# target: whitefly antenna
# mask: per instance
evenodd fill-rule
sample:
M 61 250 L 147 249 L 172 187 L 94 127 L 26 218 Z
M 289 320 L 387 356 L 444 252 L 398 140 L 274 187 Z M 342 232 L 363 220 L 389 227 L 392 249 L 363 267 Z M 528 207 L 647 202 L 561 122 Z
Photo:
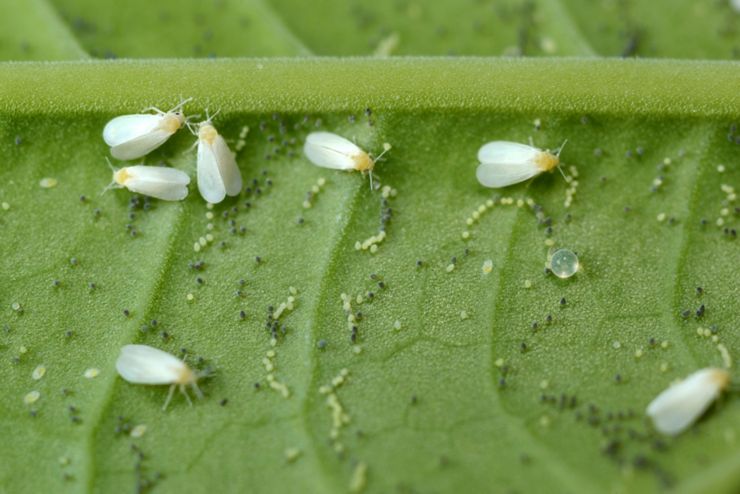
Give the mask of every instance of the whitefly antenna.
M 383 144 L 383 151 L 373 160 L 375 161 L 379 161 L 388 151 L 392 149 L 392 148 L 391 144 L 387 142 Z
M 191 121 L 191 119 L 195 119 L 201 117 L 200 113 L 195 115 L 192 115 L 186 118 L 184 123 L 193 136 L 197 137 L 199 136 L 198 132 L 198 128 L 200 124 L 197 124 Z M 199 141 L 197 138 L 194 143 L 187 149 L 182 153 L 185 154 L 191 152 L 198 145 Z M 211 120 L 206 120 L 207 123 Z
M 199 118 L 201 114 L 196 114 L 198 115 L 193 115 L 186 118 L 185 122 L 184 122 L 189 131 L 194 135 L 197 136 L 197 127 L 195 123 L 190 120 L 192 119 Z
M 182 109 L 184 105 L 193 100 L 193 98 L 191 97 L 183 99 L 181 96 L 180 102 L 176 106 L 169 110 L 169 112 L 164 112 L 158 108 L 153 106 L 146 108 L 141 111 L 150 111 L 152 110 L 161 115 L 168 113 L 172 113 L 177 112 Z
M 206 122 L 212 122 L 212 121 L 221 111 L 221 109 L 218 110 L 212 115 L 209 114 L 209 110 L 207 109 L 205 110 L 206 114 Z
M 567 143 L 569 139 L 565 139 L 564 141 L 558 149 L 556 153 L 554 154 L 558 157 L 559 157 L 563 149 Z
M 115 187 L 116 181 L 115 183 L 115 179 L 112 179 L 110 183 L 101 191 L 100 196 L 104 194 L 109 190 Z M 115 174 L 117 171 L 107 156 L 106 155 L 105 159 L 107 163 L 113 174 Z
M 555 156 L 559 158 L 560 155 L 563 149 L 567 143 L 569 139 L 565 139 L 555 154 Z M 558 165 L 557 167 L 564 179 L 568 182 L 568 179 L 562 169 L 558 160 Z
M 390 143 L 386 142 L 383 145 L 383 150 L 378 156 L 373 159 L 373 163 L 374 163 L 382 159 L 385 154 L 390 150 L 392 149 L 392 147 Z M 372 168 L 369 172 L 370 182 L 371 191 L 375 190 L 373 186 L 373 171 Z
M 181 99 L 180 103 L 170 110 L 170 112 L 175 112 L 181 110 L 184 106 L 184 105 L 193 100 L 193 97 L 188 97 L 190 98 Z
M 200 118 L 201 114 L 194 114 L 185 117 L 184 123 L 191 132 L 191 133 L 195 134 L 193 123 L 192 121 L 198 118 Z

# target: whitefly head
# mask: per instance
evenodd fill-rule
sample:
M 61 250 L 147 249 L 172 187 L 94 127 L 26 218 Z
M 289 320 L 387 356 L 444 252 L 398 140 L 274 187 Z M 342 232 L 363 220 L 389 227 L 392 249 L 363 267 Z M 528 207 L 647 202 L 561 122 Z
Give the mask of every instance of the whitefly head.
M 206 119 L 193 127 L 188 122 L 188 126 L 193 134 L 197 136 L 198 139 L 212 145 L 219 134 L 212 122 L 215 117 L 219 114 L 221 110 L 216 111 L 213 115 L 210 114 L 208 109 L 205 110 L 206 115 Z
M 549 171 L 559 166 L 560 162 L 559 157 L 562 150 L 567 142 L 567 138 L 560 147 L 554 152 L 550 151 L 549 149 L 545 150 L 539 150 L 535 155 L 533 159 L 538 168 L 542 171 Z
M 191 101 L 192 98 L 182 99 L 180 103 L 170 110 L 166 112 L 162 112 L 154 107 L 153 109 L 162 115 L 162 119 L 159 125 L 159 128 L 172 134 L 185 125 L 188 119 L 182 110 L 185 104 Z
M 131 176 L 126 167 L 121 168 L 113 171 L 113 182 L 117 185 L 123 187 L 126 185 L 127 181 L 131 179 Z
M 536 164 L 540 171 L 549 171 L 553 169 L 558 166 L 559 162 L 559 157 L 547 150 L 543 150 L 536 153 L 533 159 L 534 163 Z
M 111 183 L 106 186 L 101 193 L 101 195 L 103 194 L 112 188 L 125 187 L 126 183 L 131 177 L 126 168 L 124 167 L 119 169 L 115 168 L 109 159 L 106 156 L 105 159 L 112 173 L 112 179 Z
M 363 173 L 368 172 L 372 181 L 372 173 L 377 162 L 391 149 L 391 145 L 388 143 L 383 143 L 383 150 L 379 155 L 373 156 L 356 145 L 357 151 L 351 157 L 354 171 L 355 170 Z
M 205 121 L 200 123 L 197 131 L 198 139 L 212 145 L 215 141 L 218 135 L 218 131 L 216 129 L 212 124 L 210 120 Z
M 185 116 L 182 112 L 179 111 L 175 112 L 169 112 L 163 116 L 160 125 L 162 129 L 170 133 L 174 133 L 178 130 L 185 124 L 186 120 Z

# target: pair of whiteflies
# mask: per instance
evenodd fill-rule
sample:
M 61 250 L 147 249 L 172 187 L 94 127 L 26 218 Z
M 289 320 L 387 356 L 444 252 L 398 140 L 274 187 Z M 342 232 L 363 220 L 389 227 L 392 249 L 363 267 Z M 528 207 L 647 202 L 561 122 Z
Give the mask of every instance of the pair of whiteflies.
M 492 141 L 483 145 L 478 152 L 479 164 L 476 171 L 476 177 L 482 185 L 492 188 L 500 188 L 519 183 L 556 168 L 560 164 L 559 156 L 564 146 L 565 142 L 554 152 L 540 149 L 532 145 L 506 141 Z M 338 135 L 327 132 L 315 132 L 308 135 L 304 147 L 304 152 L 310 161 L 319 166 L 335 169 L 369 172 L 372 181 L 372 173 L 375 163 L 391 148 L 389 143 L 385 143 L 383 152 L 374 158 L 354 143 Z
M 685 379 L 667 388 L 649 403 L 646 412 L 651 418 L 656 429 L 663 434 L 676 435 L 684 431 L 699 418 L 728 386 L 730 382 L 730 374 L 726 369 L 706 368 L 693 373 Z M 525 181 L 538 175 L 543 172 L 552 170 L 559 165 L 559 155 L 565 143 L 554 153 L 531 146 L 507 141 L 493 141 L 482 146 L 478 153 L 479 166 L 476 171 L 476 176 L 482 185 L 494 188 L 503 187 Z
M 656 429 L 663 434 L 676 435 L 682 432 L 697 420 L 717 398 L 730 382 L 730 374 L 726 369 L 706 368 L 695 372 L 680 382 L 671 386 L 658 395 L 648 406 L 646 412 L 652 419 Z M 125 345 L 116 363 L 117 372 L 127 381 L 137 384 L 160 385 L 171 385 L 163 409 L 167 408 L 176 387 L 190 400 L 186 392 L 186 386 L 190 385 L 199 397 L 203 395 L 197 385 L 198 379 L 203 376 L 189 368 L 185 362 L 164 351 L 145 345 Z
M 547 171 L 551 171 L 560 164 L 559 156 L 564 146 L 565 142 L 554 153 L 534 146 L 508 141 L 492 141 L 483 145 L 478 152 L 479 164 L 476 171 L 477 178 L 482 185 L 493 188 L 504 187 L 525 181 Z M 304 152 L 310 161 L 319 166 L 335 169 L 369 172 L 372 180 L 372 173 L 375 163 L 391 148 L 389 143 L 385 143 L 383 152 L 374 158 L 354 143 L 338 135 L 327 132 L 315 132 L 308 135 L 304 147 Z
M 206 120 L 192 127 L 181 109 L 189 98 L 167 112 L 152 108 L 156 113 L 148 113 L 125 115 L 114 118 L 107 123 L 103 131 L 103 139 L 111 148 L 112 157 L 122 160 L 132 160 L 141 158 L 162 145 L 183 126 L 187 126 L 197 137 L 197 181 L 200 194 L 209 203 L 220 203 L 226 195 L 233 196 L 240 194 L 242 184 L 242 177 L 235 158 L 224 139 L 212 124 L 212 117 L 208 116 Z M 173 201 L 182 200 L 187 196 L 190 177 L 185 172 L 172 168 L 160 166 L 135 165 L 114 170 L 112 186 L 124 187 L 134 192 L 165 200 Z

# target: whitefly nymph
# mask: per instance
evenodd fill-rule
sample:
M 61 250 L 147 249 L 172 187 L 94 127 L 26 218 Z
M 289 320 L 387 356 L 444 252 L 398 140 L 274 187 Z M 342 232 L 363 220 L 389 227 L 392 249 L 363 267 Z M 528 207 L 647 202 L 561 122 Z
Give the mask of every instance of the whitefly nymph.
M 180 109 L 191 99 L 187 99 L 165 113 L 157 108 L 146 109 L 155 111 L 155 114 L 132 114 L 115 117 L 106 124 L 103 131 L 103 139 L 111 148 L 111 155 L 120 160 L 133 160 L 146 155 L 163 144 L 188 121 Z
M 550 171 L 557 167 L 560 163 L 559 156 L 565 144 L 561 145 L 555 153 L 532 146 L 514 142 L 504 141 L 492 141 L 482 146 L 478 152 L 478 158 L 479 164 L 476 171 L 477 180 L 483 185 L 492 188 L 500 188 L 522 182 L 538 175 L 543 172 Z
M 684 431 L 700 417 L 730 383 L 730 375 L 727 370 L 716 368 L 705 368 L 695 372 L 683 380 L 669 387 L 658 395 L 648 406 L 646 412 L 651 418 L 656 429 L 663 434 L 676 435 Z
M 133 384 L 160 385 L 169 384 L 170 388 L 162 410 L 166 410 L 176 387 L 179 387 L 180 391 L 186 398 L 189 404 L 193 405 L 187 393 L 186 386 L 190 386 L 199 398 L 203 397 L 202 393 L 196 384 L 201 375 L 194 371 L 181 360 L 167 352 L 145 345 L 124 345 L 116 362 L 116 369 L 123 379 Z
M 304 146 L 304 152 L 307 158 L 315 165 L 326 168 L 349 171 L 353 170 L 369 174 L 372 182 L 372 173 L 376 163 L 392 146 L 388 143 L 384 143 L 383 150 L 377 157 L 373 157 L 368 153 L 351 141 L 334 133 L 321 131 L 308 134 Z

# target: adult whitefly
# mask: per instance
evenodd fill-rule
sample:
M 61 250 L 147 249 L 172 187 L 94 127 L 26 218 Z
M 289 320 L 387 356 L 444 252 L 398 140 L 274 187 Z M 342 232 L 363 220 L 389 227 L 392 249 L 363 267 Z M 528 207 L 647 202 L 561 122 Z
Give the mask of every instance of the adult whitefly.
M 120 160 L 133 160 L 146 155 L 163 144 L 186 123 L 186 118 L 180 110 L 190 99 L 186 99 L 172 109 L 166 112 L 153 108 L 156 113 L 152 114 L 132 114 L 119 116 L 112 119 L 105 125 L 103 132 L 103 139 L 111 148 L 111 155 Z
M 179 387 L 180 391 L 192 405 L 185 389 L 189 384 L 199 398 L 203 396 L 197 385 L 199 375 L 180 359 L 164 351 L 145 345 L 132 344 L 123 346 L 116 362 L 116 368 L 120 376 L 129 383 L 151 385 L 170 385 L 169 393 L 162 409 L 166 409 L 172 397 L 175 387 Z
M 669 435 L 676 435 L 682 432 L 695 422 L 717 398 L 730 382 L 730 375 L 727 370 L 715 368 L 706 368 L 697 371 L 678 383 L 672 385 L 658 395 L 648 406 L 646 412 L 651 418 L 655 427 L 659 432 Z
M 197 181 L 200 194 L 208 203 L 217 204 L 224 200 L 225 196 L 235 196 L 240 193 L 242 185 L 242 178 L 234 155 L 229 148 L 224 139 L 212 124 L 210 118 L 198 125 L 197 158 Z
M 372 172 L 376 163 L 392 146 L 388 143 L 384 143 L 383 150 L 377 157 L 373 157 L 361 148 L 351 141 L 334 133 L 322 131 L 309 133 L 304 144 L 304 154 L 313 164 L 325 168 L 350 171 L 368 172 L 372 180 Z
M 552 170 L 559 165 L 559 155 L 565 143 L 555 153 L 532 146 L 514 142 L 504 141 L 493 141 L 485 144 L 479 149 L 477 157 L 480 163 L 476 170 L 476 177 L 482 185 L 492 188 L 500 188 L 522 182 L 538 175 L 543 172 Z
M 109 187 L 126 188 L 133 192 L 168 201 L 178 201 L 184 199 L 188 193 L 187 187 L 190 182 L 190 177 L 185 173 L 179 170 L 167 167 L 136 165 L 113 170 L 113 180 Z

